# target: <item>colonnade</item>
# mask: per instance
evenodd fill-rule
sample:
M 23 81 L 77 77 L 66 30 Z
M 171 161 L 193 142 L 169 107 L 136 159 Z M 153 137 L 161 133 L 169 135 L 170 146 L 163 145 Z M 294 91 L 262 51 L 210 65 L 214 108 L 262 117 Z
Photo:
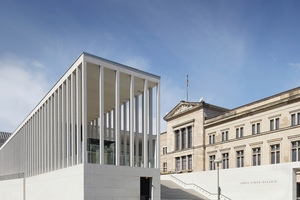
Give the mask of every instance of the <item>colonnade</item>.
M 33 110 L 16 130 L 5 146 L 1 150 L 0 154 L 7 152 L 5 148 L 10 151 L 23 152 L 18 156 L 11 158 L 21 165 L 16 172 L 20 172 L 20 167 L 24 171 L 26 177 L 37 175 L 83 163 L 88 163 L 88 151 L 89 139 L 98 139 L 99 143 L 99 151 L 97 155 L 100 164 L 108 164 L 104 158 L 104 146 L 107 141 L 113 141 L 115 145 L 114 165 L 118 166 L 122 165 L 159 168 L 159 137 L 153 136 L 153 111 L 155 111 L 156 123 L 156 135 L 160 134 L 160 78 L 119 64 L 106 63 L 106 60 L 83 53 L 57 83 L 53 87 Z M 88 71 L 93 74 L 91 65 L 98 65 L 99 97 L 99 105 L 94 108 L 98 109 L 98 115 L 94 118 L 88 110 L 93 110 L 95 105 L 88 105 L 88 98 L 94 97 L 87 92 L 91 86 L 88 82 L 90 79 Z M 107 100 L 105 90 L 107 86 L 104 69 L 107 68 L 115 73 L 114 94 L 114 98 Z M 126 74 L 129 79 L 129 97 L 121 96 L 120 85 L 125 83 L 120 83 L 120 73 Z M 136 91 L 135 78 L 143 81 L 143 91 L 139 93 Z M 18 146 L 13 142 L 16 137 L 22 135 L 23 145 Z M 156 88 L 156 111 L 153 107 L 153 88 Z M 114 106 L 110 110 L 105 101 L 114 101 Z M 12 172 L 3 165 L 2 173 Z M 138 165 L 135 158 L 140 156 L 142 165 Z M 148 164 L 151 158 L 155 158 L 155 163 L 151 165 Z M 127 165 L 122 156 L 129 157 L 129 161 Z M 3 160 L 5 163 L 8 158 L 4 157 Z M 148 85 L 151 80 L 151 87 Z M 154 146 L 152 141 L 156 141 Z M 17 161 L 22 159 L 22 162 Z

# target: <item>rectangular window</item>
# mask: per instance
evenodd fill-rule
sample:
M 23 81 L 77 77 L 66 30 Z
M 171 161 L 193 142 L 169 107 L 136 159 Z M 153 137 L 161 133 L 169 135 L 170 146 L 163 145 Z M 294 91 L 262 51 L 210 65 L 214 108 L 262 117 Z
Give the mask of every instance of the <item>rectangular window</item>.
M 273 131 L 274 129 L 274 119 L 270 120 L 270 131 Z
M 297 116 L 297 124 L 300 125 L 300 113 L 298 113 Z
M 222 132 L 222 141 L 228 141 L 228 131 L 224 132 Z
M 186 170 L 186 156 L 183 156 L 182 159 L 182 170 Z
M 255 124 L 252 124 L 252 135 L 256 134 L 255 133 Z
M 188 169 L 192 170 L 192 155 L 188 155 Z
M 294 141 L 296 142 L 292 142 L 292 162 L 300 161 L 300 141 Z
M 291 126 L 295 126 L 295 116 L 296 118 L 295 114 L 292 114 L 291 117 Z
M 167 172 L 167 162 L 164 162 L 163 165 L 163 172 Z
M 242 149 L 241 151 L 237 151 L 237 167 L 239 168 L 240 167 L 244 167 L 244 152 Z
M 210 170 L 215 170 L 215 165 L 214 161 L 215 159 L 215 155 L 211 156 L 209 156 L 210 164 Z
M 257 134 L 261 133 L 260 132 L 260 123 L 257 123 Z
M 229 167 L 229 158 L 228 153 L 224 153 L 226 154 L 222 154 L 222 159 L 223 169 L 228 169 Z
M 180 157 L 176 157 L 176 171 L 180 171 Z
M 210 135 L 209 138 L 209 144 L 214 144 L 215 142 L 215 135 L 213 134 L 214 135 Z
M 163 155 L 166 155 L 167 153 L 167 147 L 163 147 Z
M 176 150 L 180 150 L 180 134 L 179 130 L 177 130 L 175 131 L 176 139 Z
M 226 131 L 225 134 L 225 140 L 228 141 L 228 131 Z
M 188 148 L 191 148 L 192 146 L 192 127 L 190 127 L 192 126 L 188 127 Z
M 241 128 L 237 128 L 236 131 L 236 138 L 240 138 L 243 137 L 243 127 L 239 127 Z
M 186 147 L 186 129 L 185 128 L 181 130 L 182 132 L 182 149 L 185 149 Z
M 280 163 L 280 145 L 278 144 L 274 145 L 272 145 L 270 146 L 271 150 L 271 164 Z
M 280 129 L 279 128 L 279 118 L 276 118 L 276 130 Z
M 261 165 L 261 151 L 260 147 L 256 148 L 253 148 L 253 166 L 256 166 Z

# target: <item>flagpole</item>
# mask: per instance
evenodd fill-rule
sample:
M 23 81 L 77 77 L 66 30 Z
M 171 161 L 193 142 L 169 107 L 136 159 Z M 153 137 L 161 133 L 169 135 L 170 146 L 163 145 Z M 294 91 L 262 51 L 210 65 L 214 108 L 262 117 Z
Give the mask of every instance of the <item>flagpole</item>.
M 187 77 L 187 103 L 188 101 L 188 85 L 189 83 L 188 78 L 188 74 Z

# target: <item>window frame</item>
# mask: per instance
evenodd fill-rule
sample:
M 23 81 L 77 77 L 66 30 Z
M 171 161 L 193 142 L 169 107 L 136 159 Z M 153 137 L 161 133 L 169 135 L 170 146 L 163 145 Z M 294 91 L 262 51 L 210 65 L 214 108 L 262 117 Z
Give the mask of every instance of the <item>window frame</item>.
M 252 149 L 252 166 L 260 166 L 261 164 L 261 153 L 262 155 L 261 151 L 261 147 L 255 147 L 253 148 Z M 256 150 L 256 152 L 253 151 Z M 255 159 L 255 163 L 254 161 Z
M 187 158 L 188 156 L 188 169 L 191 170 L 192 170 L 193 165 L 192 160 L 192 155 L 188 155 Z
M 167 147 L 165 145 L 163 148 L 163 155 L 166 155 L 167 153 Z
M 229 169 L 229 153 L 228 152 L 226 153 L 222 153 L 222 168 L 225 169 Z
M 211 170 L 215 170 L 215 165 L 214 161 L 215 159 L 215 155 L 210 155 L 209 158 L 209 169 Z
M 244 157 L 245 153 L 244 155 L 244 150 L 237 150 L 236 153 L 236 164 L 237 168 L 241 168 L 244 167 Z
M 167 172 L 167 162 L 163 162 L 163 172 Z
M 277 144 L 271 144 L 270 147 L 270 164 L 279 164 L 280 162 L 281 157 L 280 152 L 281 154 L 280 150 L 281 146 L 278 142 Z M 272 156 L 274 153 L 274 161 L 272 157 Z M 275 147 L 274 151 L 273 149 L 272 151 L 272 147 Z M 279 159 L 278 157 L 279 155 Z

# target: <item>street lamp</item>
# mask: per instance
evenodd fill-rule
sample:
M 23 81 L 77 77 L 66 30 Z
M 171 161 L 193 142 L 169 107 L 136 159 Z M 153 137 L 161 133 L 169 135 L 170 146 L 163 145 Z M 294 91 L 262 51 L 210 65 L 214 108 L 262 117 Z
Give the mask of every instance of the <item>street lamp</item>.
M 220 200 L 220 194 L 219 179 L 219 164 L 223 161 L 221 160 L 214 160 L 214 163 L 217 163 L 217 188 L 218 192 L 217 195 L 218 193 L 218 198 L 216 199 Z

